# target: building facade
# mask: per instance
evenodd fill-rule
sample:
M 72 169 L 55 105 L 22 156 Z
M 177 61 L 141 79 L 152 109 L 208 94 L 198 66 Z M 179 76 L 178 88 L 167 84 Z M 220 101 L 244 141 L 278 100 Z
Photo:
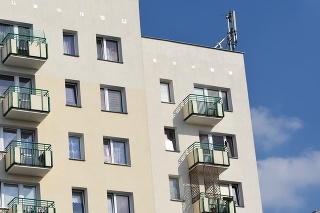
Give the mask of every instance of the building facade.
M 0 86 L 2 114 L 0 118 L 0 147 L 1 151 L 0 178 L 1 208 L 3 212 L 15 213 L 30 212 L 74 212 L 78 213 L 99 212 L 118 213 L 157 212 L 205 213 L 210 212 L 225 213 L 262 212 L 245 71 L 243 53 L 223 50 L 150 38 L 141 37 L 138 0 L 102 1 L 75 1 L 5 0 L 0 10 L 0 35 L 1 45 Z

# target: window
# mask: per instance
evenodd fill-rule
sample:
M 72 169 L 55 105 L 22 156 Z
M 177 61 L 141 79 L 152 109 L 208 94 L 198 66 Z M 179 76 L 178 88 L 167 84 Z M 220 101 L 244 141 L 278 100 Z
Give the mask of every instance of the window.
M 165 144 L 167 152 L 168 151 L 178 151 L 176 139 L 175 135 L 175 131 L 174 129 L 164 128 Z
M 179 178 L 173 177 L 169 177 L 170 194 L 170 198 L 173 200 L 180 200 L 180 191 L 179 182 Z
M 35 131 L 31 130 L 21 129 L 14 128 L 0 127 L 0 138 L 2 142 L 0 145 L 0 151 L 4 151 L 11 141 L 17 141 L 30 142 L 34 142 L 35 140 Z
M 126 193 L 109 193 L 108 192 L 107 197 L 108 213 L 133 213 L 132 199 L 130 194 Z
M 8 204 L 13 198 L 18 197 L 22 198 L 35 199 L 37 198 L 36 193 L 36 186 L 30 185 L 19 184 L 11 183 L 3 183 L 2 181 L 1 186 L 1 206 L 4 208 L 6 208 Z
M 226 135 L 222 135 L 204 134 L 200 134 L 199 136 L 201 144 L 202 143 L 211 143 L 214 145 L 225 145 L 227 149 L 229 157 L 232 158 L 236 158 L 237 156 L 236 144 L 235 141 L 234 136 Z
M 4 75 L 0 74 L 0 95 L 3 96 L 4 92 L 11 86 L 18 86 L 23 87 L 32 88 L 32 82 L 31 78 L 27 78 L 23 77 L 15 76 Z M 19 94 L 23 95 L 23 93 L 21 93 Z M 23 98 L 22 96 L 21 98 Z
M 229 90 L 225 89 L 216 89 L 198 88 L 194 88 L 194 91 L 196 95 L 200 95 L 216 97 L 220 97 L 222 99 L 223 107 L 224 111 L 231 111 L 231 106 L 229 102 L 230 102 L 229 93 L 230 93 Z
M 84 191 L 82 190 L 72 190 L 72 201 L 73 209 L 73 213 L 85 213 L 86 211 L 85 200 Z
M 84 160 L 84 151 L 83 136 L 79 134 L 69 134 L 69 157 L 70 159 L 79 160 Z
M 160 88 L 161 98 L 161 102 L 168 103 L 172 103 L 173 101 L 172 84 L 172 82 L 164 81 L 160 81 Z
M 104 161 L 105 163 L 118 164 L 128 165 L 129 163 L 129 151 L 128 142 L 123 140 L 124 139 L 104 139 Z
M 5 36 L 9 33 L 13 33 L 13 27 L 12 25 L 4 24 L 0 24 L 0 40 L 2 41 Z
M 106 88 L 102 88 L 100 89 L 101 103 L 101 110 L 106 111 L 115 112 L 126 113 L 125 92 L 123 88 L 115 87 L 108 87 Z
M 80 102 L 79 87 L 79 83 L 77 82 L 67 82 L 65 83 L 66 101 L 66 105 L 69 106 L 80 106 Z
M 103 60 L 118 62 L 122 61 L 121 56 L 121 50 L 120 40 L 119 38 L 107 37 L 97 37 L 96 41 L 97 47 L 97 58 Z
M 241 184 L 234 183 L 230 183 L 226 184 L 227 183 L 221 183 L 220 185 L 220 189 L 222 197 L 227 196 L 232 196 L 234 201 L 237 207 L 238 206 L 244 206 L 242 197 Z
M 78 56 L 78 44 L 77 46 L 78 41 L 77 36 L 77 32 L 72 31 L 68 31 L 64 30 L 63 35 L 63 42 L 64 54 L 67 55 Z

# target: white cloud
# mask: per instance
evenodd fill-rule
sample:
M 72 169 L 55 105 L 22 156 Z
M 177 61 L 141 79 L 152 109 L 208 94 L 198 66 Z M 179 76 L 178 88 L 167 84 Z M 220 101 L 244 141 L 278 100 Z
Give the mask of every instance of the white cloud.
M 299 129 L 302 128 L 302 121 L 295 117 L 287 117 L 283 116 L 281 117 L 277 117 L 273 116 L 268 108 L 264 107 L 260 107 L 256 108 L 252 108 L 251 113 L 253 128 L 254 135 L 256 143 L 260 145 L 266 149 L 270 149 L 275 146 L 279 145 L 289 140 L 292 134 Z
M 320 152 L 310 152 L 298 157 L 286 158 L 276 158 L 272 157 L 264 160 L 258 161 L 259 176 L 262 200 L 264 207 L 273 209 L 273 212 L 291 212 L 287 209 L 297 209 L 306 203 L 304 191 L 313 187 L 317 186 L 319 187 L 314 189 L 315 193 L 319 190 L 320 182 Z M 286 207 L 286 211 L 282 211 L 285 209 Z

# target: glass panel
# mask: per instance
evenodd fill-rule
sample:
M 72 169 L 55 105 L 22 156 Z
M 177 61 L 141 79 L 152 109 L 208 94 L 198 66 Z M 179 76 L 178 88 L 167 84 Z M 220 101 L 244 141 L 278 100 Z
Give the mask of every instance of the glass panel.
M 35 165 L 34 159 L 35 161 L 35 155 L 37 150 L 35 146 L 34 148 L 32 143 L 23 143 L 21 146 L 21 159 L 22 163 L 31 165 Z M 23 130 L 22 132 L 21 130 L 21 141 L 26 142 L 33 142 L 34 140 L 34 132 L 32 131 L 27 131 Z
M 216 136 L 212 135 L 213 144 L 216 145 L 225 145 L 224 141 L 223 136 Z
M 229 196 L 230 195 L 229 192 L 229 185 L 225 184 L 220 184 L 220 189 L 222 197 L 223 196 Z
M 172 129 L 164 129 L 165 139 L 166 150 L 168 150 L 175 151 L 176 149 L 175 131 Z
M 63 40 L 64 54 L 73 55 L 75 55 L 75 36 L 73 35 L 64 34 L 63 36 Z
M 72 193 L 72 199 L 73 209 L 73 213 L 84 213 L 84 207 L 83 194 L 82 192 L 74 191 Z
M 107 56 L 107 60 L 114 61 L 119 61 L 118 52 L 118 42 L 116 41 L 106 40 L 106 46 Z
M 0 44 L 2 41 L 8 33 L 13 33 L 13 27 L 12 25 L 0 24 Z
M 215 97 L 219 97 L 219 91 L 217 90 L 207 90 L 208 92 L 208 96 Z
M 105 99 L 105 91 L 102 87 L 100 90 L 101 107 L 101 110 L 106 110 Z
M 77 106 L 77 85 L 75 84 L 66 83 L 65 85 L 66 99 L 66 104 L 69 105 L 73 106 Z
M 222 95 L 223 107 L 226 112 L 227 111 L 229 110 L 228 98 L 227 97 L 227 92 L 222 91 L 222 93 L 221 91 Z
M 228 153 L 229 157 L 235 157 L 235 152 L 234 148 L 233 137 L 229 136 L 227 136 L 226 139 L 227 144 L 225 145 L 227 145 Z
M 172 178 L 169 179 L 170 189 L 170 195 L 171 199 L 180 199 L 180 196 L 179 183 L 178 179 Z
M 21 141 L 26 142 L 33 142 L 34 140 L 34 133 L 33 131 L 23 130 L 21 132 Z
M 107 195 L 107 199 L 108 209 L 108 213 L 115 213 L 113 212 L 114 206 L 112 196 L 113 195 Z
M 239 195 L 238 197 L 239 193 L 238 195 L 239 190 L 238 192 L 238 186 L 236 185 L 232 185 L 232 192 L 233 200 L 235 201 L 236 205 L 239 205 Z
M 22 87 L 32 88 L 32 82 L 30 78 L 25 78 L 19 77 L 19 86 Z
M 103 39 L 99 38 L 98 37 L 96 41 L 97 45 L 97 58 L 100 59 L 104 59 L 104 50 L 103 45 L 104 47 L 103 43 Z
M 17 139 L 17 130 L 13 129 L 4 129 L 3 132 L 3 138 L 4 144 L 4 148 L 12 141 L 16 141 Z
M 170 96 L 170 94 L 169 83 L 160 83 L 161 99 L 162 102 L 169 102 L 171 101 Z
M 72 159 L 81 159 L 80 141 L 80 137 L 70 136 L 69 137 L 69 157 Z
M 18 185 L 8 184 L 3 184 L 3 187 L 2 192 L 4 195 L 4 205 L 2 206 L 7 207 L 7 204 L 15 197 L 19 197 L 18 190 Z
M 104 143 L 104 162 L 109 163 L 111 163 L 111 158 L 110 149 L 111 151 L 110 146 L 110 140 L 105 140 Z
M 127 163 L 126 158 L 125 146 L 125 142 L 113 142 L 112 147 L 113 145 L 113 157 L 114 163 L 119 164 L 125 164 Z
M 14 86 L 14 78 L 13 76 L 1 75 L 0 76 L 0 95 L 2 96 L 4 92 L 8 89 L 9 86 Z
M 108 93 L 109 110 L 109 111 L 118 112 L 122 112 L 122 96 L 121 91 L 114 90 L 110 90 L 109 88 Z
M 117 213 L 130 213 L 129 198 L 128 196 L 117 195 L 116 197 L 117 205 Z
M 204 90 L 201 88 L 194 88 L 194 93 L 197 95 L 204 95 Z
M 32 186 L 23 186 L 22 197 L 25 198 L 32 199 L 36 199 L 36 187 Z

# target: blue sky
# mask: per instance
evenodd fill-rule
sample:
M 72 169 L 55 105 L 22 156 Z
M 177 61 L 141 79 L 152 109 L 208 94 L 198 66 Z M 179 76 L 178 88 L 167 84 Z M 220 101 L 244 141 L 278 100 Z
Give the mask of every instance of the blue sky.
M 237 50 L 245 52 L 245 61 L 257 156 L 264 213 L 281 213 L 285 212 L 296 213 L 308 213 L 320 208 L 319 200 L 320 180 L 320 144 L 317 138 L 319 113 L 317 109 L 319 104 L 318 93 L 320 86 L 318 82 L 320 78 L 320 43 L 318 39 L 320 32 L 320 12 L 320 1 L 314 0 L 281 1 L 277 0 L 261 1 L 252 0 L 244 1 L 233 0 L 225 1 L 204 0 L 198 1 L 181 1 L 164 0 L 160 1 L 146 0 L 140 0 L 140 7 L 142 35 L 211 46 L 222 39 L 226 34 L 226 25 L 225 14 L 230 10 L 236 10 L 237 16 L 239 44 Z

